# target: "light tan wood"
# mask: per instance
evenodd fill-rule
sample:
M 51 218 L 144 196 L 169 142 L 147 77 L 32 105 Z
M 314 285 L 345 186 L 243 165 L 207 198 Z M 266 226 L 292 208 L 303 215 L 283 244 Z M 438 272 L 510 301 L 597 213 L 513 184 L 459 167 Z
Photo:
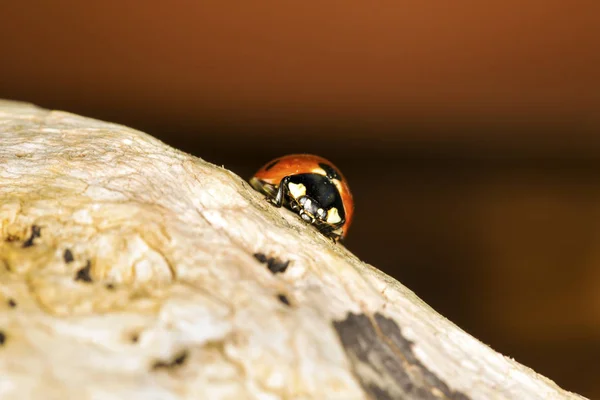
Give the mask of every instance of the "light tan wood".
M 174 149 L 141 132 L 118 125 L 16 102 L 0 102 L 0 398 L 5 399 L 365 399 L 428 398 L 485 399 L 555 399 L 582 398 L 558 388 L 553 382 L 484 345 L 435 312 L 404 286 L 325 238 L 289 211 L 273 207 L 236 174 Z

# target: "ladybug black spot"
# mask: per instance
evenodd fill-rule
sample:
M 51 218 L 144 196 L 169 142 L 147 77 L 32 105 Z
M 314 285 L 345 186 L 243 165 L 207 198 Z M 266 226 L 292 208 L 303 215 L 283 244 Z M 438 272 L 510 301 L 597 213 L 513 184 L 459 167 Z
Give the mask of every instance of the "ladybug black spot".
M 266 166 L 265 170 L 268 171 L 272 168 L 277 164 L 279 163 L 279 160 L 277 160 L 271 163 L 267 166 Z
M 332 179 L 336 179 L 342 182 L 342 178 L 338 171 L 330 165 L 325 163 L 319 163 L 319 165 L 325 172 L 328 178 Z

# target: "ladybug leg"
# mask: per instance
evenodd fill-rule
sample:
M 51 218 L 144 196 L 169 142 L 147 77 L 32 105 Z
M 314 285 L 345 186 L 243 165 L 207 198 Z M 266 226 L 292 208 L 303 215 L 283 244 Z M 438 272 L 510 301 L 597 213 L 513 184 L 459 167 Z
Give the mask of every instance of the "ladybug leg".
M 330 227 L 330 230 L 325 234 L 332 239 L 334 243 L 336 243 L 340 241 L 342 237 L 343 233 L 343 230 L 339 229 L 341 226 L 341 224 L 333 227 Z
M 299 213 L 301 219 L 310 224 L 313 224 L 315 221 L 314 217 L 313 217 L 308 214 L 303 210 L 302 209 Z
M 288 185 L 290 178 L 291 177 L 287 176 L 280 181 L 277 192 L 276 192 L 275 196 L 269 199 L 276 207 L 280 207 L 283 205 L 283 201 L 288 191 Z
M 342 237 L 342 233 L 334 232 L 332 232 L 327 235 L 331 240 L 332 238 L 333 243 L 336 244 L 340 241 Z
M 334 242 L 334 244 L 338 242 L 341 238 L 342 234 L 343 233 L 338 231 L 339 225 L 334 226 L 323 224 L 317 224 L 316 227 L 319 232 L 330 239 Z
M 340 239 L 341 241 L 342 233 L 343 232 L 334 231 L 330 233 L 330 237 L 333 239 L 334 243 L 337 243 Z
M 336 244 L 340 237 L 340 235 L 336 235 L 335 233 L 328 231 L 321 231 L 322 234 L 326 237 L 330 239 L 335 244 Z
M 324 233 L 325 236 L 332 240 L 332 241 L 335 245 L 341 238 L 341 234 L 340 234 L 333 232 L 327 232 L 329 233 Z

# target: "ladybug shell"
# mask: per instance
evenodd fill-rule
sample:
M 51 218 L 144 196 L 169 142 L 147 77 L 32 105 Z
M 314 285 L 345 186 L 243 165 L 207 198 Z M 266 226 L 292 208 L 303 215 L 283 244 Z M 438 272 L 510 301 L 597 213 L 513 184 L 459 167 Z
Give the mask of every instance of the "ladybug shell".
M 313 173 L 329 177 L 338 190 L 341 197 L 344 208 L 345 216 L 345 221 L 341 228 L 343 229 L 342 237 L 345 237 L 352 220 L 354 211 L 354 203 L 353 198 L 346 180 L 339 170 L 331 162 L 324 158 L 315 155 L 305 154 L 294 154 L 281 157 L 273 160 L 267 163 L 254 174 L 253 178 L 272 185 L 277 186 L 284 177 L 298 174 Z

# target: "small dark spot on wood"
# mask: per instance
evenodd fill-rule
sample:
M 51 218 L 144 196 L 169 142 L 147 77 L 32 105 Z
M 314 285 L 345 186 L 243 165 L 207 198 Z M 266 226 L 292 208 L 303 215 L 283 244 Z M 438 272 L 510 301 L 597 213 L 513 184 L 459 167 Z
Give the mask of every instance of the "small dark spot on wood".
M 290 262 L 289 260 L 285 261 L 280 260 L 273 257 L 268 257 L 262 253 L 255 253 L 254 256 L 258 261 L 264 264 L 267 264 L 268 269 L 274 274 L 278 273 L 282 273 L 286 271 L 288 267 Z
M 66 249 L 63 254 L 63 258 L 65 262 L 66 263 L 70 263 L 74 261 L 74 258 L 72 253 L 70 249 Z
M 152 366 L 152 370 L 167 369 L 171 369 L 182 366 L 185 362 L 189 355 L 188 350 L 184 350 L 177 354 L 172 360 L 166 361 L 156 361 Z
M 106 289 L 109 290 L 113 290 L 115 289 L 115 285 L 112 283 L 107 283 L 105 286 Z
M 288 306 L 290 306 L 290 302 L 288 298 L 283 294 L 280 294 L 276 297 L 278 297 L 279 301 Z
M 85 267 L 82 268 L 78 270 L 75 277 L 75 281 L 82 281 L 87 283 L 91 283 L 92 279 L 90 274 L 91 270 L 91 262 L 92 261 L 88 260 Z
M 19 238 L 18 236 L 9 234 L 6 238 L 5 241 L 8 242 L 14 242 L 19 240 Z
M 336 179 L 342 182 L 342 178 L 339 172 L 334 168 L 330 165 L 325 163 L 319 163 L 319 165 L 325 172 L 328 178 L 332 179 Z
M 10 308 L 14 308 L 18 305 L 17 304 L 15 300 L 11 298 L 11 299 L 8 300 L 8 305 Z
M 423 364 L 417 358 L 412 349 L 413 343 L 405 338 L 396 322 L 378 313 L 372 319 L 363 314 L 354 314 L 350 313 L 345 320 L 332 322 L 344 347 L 355 374 L 364 390 L 370 398 L 381 399 L 411 398 L 429 400 L 439 400 L 439 398 L 458 400 L 469 400 L 466 395 L 458 391 L 454 391 Z M 379 376 L 375 381 L 372 376 Z
M 279 163 L 279 160 L 275 160 L 277 161 L 274 161 L 268 165 L 265 169 L 267 171 L 268 171 L 272 168 L 278 163 Z
M 286 262 L 277 259 L 271 258 L 270 258 L 267 263 L 269 269 L 273 274 L 285 272 L 290 262 L 289 260 L 285 261 Z
M 0 331 L 0 346 L 3 346 L 5 344 L 6 340 L 6 334 L 2 331 Z
M 390 394 L 378 386 L 374 383 L 368 385 L 367 393 L 368 392 L 371 396 L 368 397 L 378 400 L 395 400 Z
M 133 333 L 130 335 L 130 339 L 132 343 L 137 343 L 139 340 L 139 333 L 135 332 L 137 333 Z
M 268 258 L 267 257 L 265 254 L 261 253 L 256 253 L 253 255 L 259 262 L 264 263 L 266 263 Z
M 36 225 L 32 225 L 30 237 L 24 242 L 22 247 L 25 248 L 30 247 L 34 245 L 34 240 L 37 238 L 41 237 L 41 229 L 40 227 Z

